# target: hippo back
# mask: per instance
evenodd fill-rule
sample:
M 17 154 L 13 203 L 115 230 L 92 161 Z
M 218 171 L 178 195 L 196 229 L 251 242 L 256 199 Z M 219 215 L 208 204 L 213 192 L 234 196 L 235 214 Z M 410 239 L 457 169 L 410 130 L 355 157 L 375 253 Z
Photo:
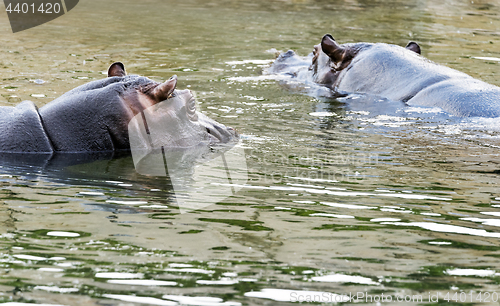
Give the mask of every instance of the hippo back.
M 370 46 L 359 52 L 349 66 L 339 76 L 337 89 L 341 91 L 352 92 L 361 92 L 379 95 L 395 101 L 407 101 L 423 89 L 437 82 L 451 78 L 471 78 L 464 73 L 439 65 L 417 54 L 399 46 L 381 43 L 377 43 Z
M 44 131 L 41 119 L 37 108 L 32 101 L 24 101 L 15 107 L 7 107 L 9 106 L 0 107 L 0 131 L 2 131 L 2 137 L 0 137 L 0 152 L 19 153 L 19 152 L 30 153 L 39 152 L 52 153 L 53 149 L 49 139 Z
M 435 63 L 405 48 L 393 45 L 378 43 L 370 46 L 359 52 L 348 67 L 342 71 L 335 85 L 336 91 L 352 93 L 357 92 L 379 95 L 394 101 L 402 101 L 412 105 L 439 107 L 449 113 L 459 116 L 472 116 L 495 117 L 500 116 L 500 88 L 475 79 L 464 73 Z
M 87 83 L 72 90 L 39 109 L 39 113 L 43 121 L 45 130 L 53 146 L 54 151 L 77 152 L 130 150 L 127 130 L 128 121 L 133 117 L 131 111 L 123 101 L 122 96 L 128 93 L 133 94 L 136 89 L 149 85 L 154 82 L 147 78 L 132 75 L 123 77 L 112 77 Z

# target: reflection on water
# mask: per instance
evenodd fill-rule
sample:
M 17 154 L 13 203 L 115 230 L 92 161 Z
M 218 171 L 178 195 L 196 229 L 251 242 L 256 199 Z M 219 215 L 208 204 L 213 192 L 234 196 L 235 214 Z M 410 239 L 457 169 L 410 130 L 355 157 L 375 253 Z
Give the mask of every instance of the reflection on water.
M 212 181 L 202 170 L 204 186 L 236 191 L 230 197 L 200 204 L 203 208 L 182 213 L 174 188 L 177 183 L 166 177 L 137 172 L 132 157 L 104 156 L 87 159 L 81 156 L 1 157 L 0 182 L 1 301 L 58 305 L 123 305 L 143 303 L 153 305 L 281 305 L 297 302 L 347 303 L 355 293 L 396 297 L 422 295 L 424 301 L 438 294 L 441 303 L 448 292 L 496 292 L 498 285 L 499 232 L 498 119 L 454 118 L 434 108 L 417 108 L 359 95 L 334 98 L 298 84 L 289 87 L 284 80 L 262 72 L 278 51 L 294 50 L 305 57 L 328 31 L 340 42 L 386 42 L 404 45 L 411 39 L 419 42 L 426 57 L 497 85 L 500 7 L 494 1 L 390 1 L 215 1 L 88 1 L 82 2 L 69 13 L 41 27 L 12 34 L 6 19 L 0 20 L 1 105 L 13 105 L 28 98 L 40 106 L 82 83 L 101 78 L 111 62 L 123 61 L 131 72 L 162 81 L 177 73 L 180 82 L 196 94 L 201 111 L 225 125 L 235 127 L 243 137 L 238 146 L 248 168 L 245 181 Z M 194 172 L 179 171 L 180 179 L 192 180 Z

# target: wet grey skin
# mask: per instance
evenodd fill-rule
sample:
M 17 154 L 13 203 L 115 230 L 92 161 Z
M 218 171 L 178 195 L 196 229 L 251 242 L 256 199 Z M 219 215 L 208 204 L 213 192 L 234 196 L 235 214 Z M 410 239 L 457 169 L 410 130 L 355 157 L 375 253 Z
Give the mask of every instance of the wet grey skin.
M 461 117 L 500 117 L 500 88 L 475 79 L 464 73 L 435 63 L 420 55 L 420 48 L 417 43 L 411 42 L 404 48 L 399 46 L 382 43 L 355 43 L 339 45 L 331 35 L 327 34 L 322 39 L 321 43 L 314 48 L 311 68 L 314 81 L 327 86 L 338 92 L 375 94 L 391 100 L 405 102 L 409 105 L 418 106 L 438 107 L 451 114 Z
M 473 78 L 466 74 L 433 62 L 420 55 L 421 51 L 420 46 L 415 42 L 411 42 L 405 47 L 382 43 L 354 43 L 338 44 L 330 34 L 325 34 L 320 43 L 315 46 L 312 56 L 312 62 L 307 71 L 298 69 L 300 59 L 291 51 L 281 54 L 269 70 L 272 73 L 282 73 L 288 69 L 300 79 L 305 82 L 311 82 L 322 85 L 341 95 L 356 93 L 375 95 L 394 101 L 401 101 L 412 106 L 438 107 L 450 114 L 461 117 L 500 117 L 500 88 Z
M 30 101 L 24 101 L 15 107 L 0 107 L 0 152 L 11 153 L 81 153 L 130 151 L 130 146 L 128 125 L 132 118 L 150 107 L 163 103 L 168 110 L 171 104 L 177 106 L 166 113 L 161 111 L 158 115 L 168 116 L 163 118 L 151 118 L 182 127 L 182 130 L 168 129 L 165 133 L 185 134 L 191 137 L 189 144 L 195 145 L 201 143 L 227 143 L 235 140 L 239 137 L 235 130 L 211 119 L 197 111 L 192 93 L 188 90 L 176 90 L 177 79 L 176 75 L 163 83 L 158 83 L 148 78 L 135 75 L 126 75 L 123 63 L 116 62 L 109 67 L 107 78 L 82 85 L 66 93 L 39 109 Z M 161 145 L 166 148 L 178 145 L 177 143 L 169 143 L 170 139 L 179 138 L 179 135 L 163 135 Z M 163 131 L 153 131 L 159 135 Z

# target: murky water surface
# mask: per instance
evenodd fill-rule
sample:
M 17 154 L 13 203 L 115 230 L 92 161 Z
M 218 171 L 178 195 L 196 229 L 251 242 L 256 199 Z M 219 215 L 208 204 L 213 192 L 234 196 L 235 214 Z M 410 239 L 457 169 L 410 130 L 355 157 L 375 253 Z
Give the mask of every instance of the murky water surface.
M 240 145 L 249 172 L 246 184 L 229 184 L 235 194 L 200 209 L 182 211 L 166 177 L 139 175 L 129 157 L 64 167 L 60 164 L 27 162 L 1 166 L 0 255 L 0 301 L 8 302 L 72 305 L 286 305 L 299 301 L 350 304 L 349 295 L 365 294 L 376 298 L 408 299 L 395 304 L 421 304 L 428 301 L 490 303 L 499 300 L 500 264 L 500 156 L 499 119 L 457 119 L 434 109 L 416 108 L 382 102 L 378 104 L 356 95 L 333 100 L 303 94 L 303 88 L 262 76 L 262 71 L 278 51 L 292 49 L 305 57 L 325 33 L 332 33 L 339 42 L 385 42 L 404 45 L 411 39 L 420 42 L 425 57 L 499 86 L 500 7 L 496 1 L 333 1 L 292 0 L 218 1 L 193 0 L 175 1 L 87 0 L 63 17 L 45 25 L 12 35 L 5 13 L 0 20 L 0 104 L 9 106 L 30 98 L 40 107 L 76 86 L 101 77 L 112 61 L 123 61 L 128 71 L 162 81 L 177 73 L 180 88 L 189 88 L 196 94 L 200 109 L 207 115 L 238 130 L 243 135 Z M 361 305 L 377 303 L 358 295 Z

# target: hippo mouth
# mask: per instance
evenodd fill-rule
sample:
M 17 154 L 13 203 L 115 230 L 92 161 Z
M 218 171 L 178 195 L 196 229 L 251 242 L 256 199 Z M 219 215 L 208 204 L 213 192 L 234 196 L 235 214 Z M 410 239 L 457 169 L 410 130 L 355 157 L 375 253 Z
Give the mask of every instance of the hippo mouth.
M 238 135 L 236 131 L 232 128 L 223 126 L 224 127 L 216 126 L 209 126 L 211 127 L 206 127 L 206 130 L 209 135 L 211 139 L 211 142 L 220 143 L 226 143 L 234 141 L 238 138 Z

